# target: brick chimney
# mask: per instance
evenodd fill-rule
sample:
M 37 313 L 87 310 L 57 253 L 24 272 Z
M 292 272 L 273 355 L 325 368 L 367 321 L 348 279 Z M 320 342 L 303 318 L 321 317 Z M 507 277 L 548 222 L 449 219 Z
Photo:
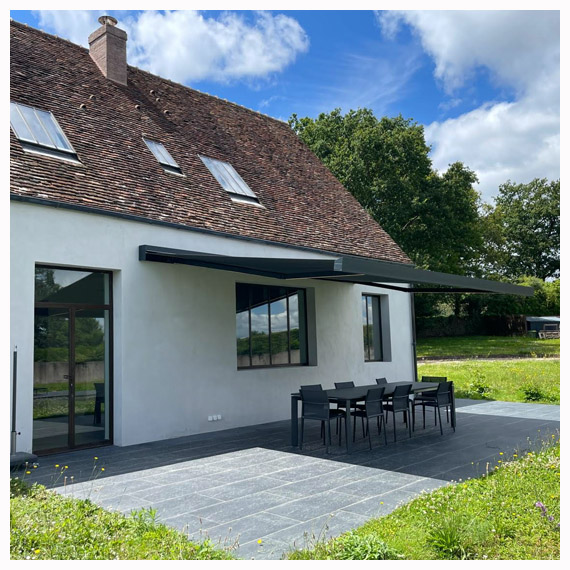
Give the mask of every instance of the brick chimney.
M 127 35 L 125 31 L 115 27 L 117 23 L 116 19 L 110 16 L 101 16 L 98 20 L 101 25 L 101 27 L 91 34 L 88 39 L 90 48 L 90 55 L 100 69 L 105 77 L 122 85 L 127 85 L 127 68 L 126 49 Z

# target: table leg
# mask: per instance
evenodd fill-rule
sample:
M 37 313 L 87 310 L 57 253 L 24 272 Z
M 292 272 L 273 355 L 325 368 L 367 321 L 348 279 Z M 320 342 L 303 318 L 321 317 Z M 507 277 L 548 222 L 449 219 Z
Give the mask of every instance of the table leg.
M 291 396 L 291 446 L 296 447 L 298 446 L 298 404 L 299 398 L 295 396 Z
M 345 433 L 346 445 L 347 453 L 351 453 L 352 449 L 352 425 L 350 409 L 351 409 L 351 401 L 346 399 L 345 404 L 346 413 L 345 424 Z

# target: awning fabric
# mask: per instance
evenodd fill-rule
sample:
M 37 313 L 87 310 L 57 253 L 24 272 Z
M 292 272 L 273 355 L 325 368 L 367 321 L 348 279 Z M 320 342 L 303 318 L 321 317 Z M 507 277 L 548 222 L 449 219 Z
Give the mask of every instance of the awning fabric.
M 495 281 L 419 269 L 410 264 L 403 264 L 349 256 L 342 256 L 330 259 L 251 257 L 232 256 L 146 245 L 139 245 L 139 260 L 182 264 L 263 276 L 286 280 L 293 279 L 321 279 L 358 284 L 363 284 L 409 292 L 427 292 L 444 293 L 451 292 L 474 293 L 494 293 L 533 296 L 533 288 Z M 407 287 L 400 286 L 407 283 Z

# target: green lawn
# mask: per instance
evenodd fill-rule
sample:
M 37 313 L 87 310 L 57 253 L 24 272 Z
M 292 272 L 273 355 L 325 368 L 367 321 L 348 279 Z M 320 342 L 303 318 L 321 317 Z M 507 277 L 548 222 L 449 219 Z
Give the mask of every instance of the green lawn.
M 328 542 L 318 542 L 307 549 L 289 553 L 289 559 L 359 559 L 453 560 L 462 559 L 487 560 L 547 560 L 560 558 L 560 442 L 554 440 L 539 453 L 531 453 L 489 466 L 488 476 L 462 481 L 420 496 L 386 516 L 370 521 L 361 527 Z
M 560 356 L 560 339 L 549 339 L 543 340 L 525 337 L 471 336 L 469 337 L 449 337 L 421 338 L 417 339 L 417 358 L 427 357 L 431 358 L 446 357 L 482 357 L 505 356 L 524 356 L 533 357 Z
M 90 501 L 63 497 L 41 486 L 36 485 L 29 487 L 19 479 L 10 479 L 10 559 L 44 560 L 209 560 L 232 559 L 230 551 L 217 548 L 209 540 L 199 544 L 189 541 L 185 534 L 155 522 L 151 511 L 139 511 L 127 517 L 115 512 L 110 512 L 98 507 Z
M 454 383 L 456 397 L 462 398 L 485 399 L 520 402 L 531 402 L 560 404 L 560 359 L 502 359 L 491 361 L 487 360 L 444 361 L 433 363 L 418 363 L 418 376 L 445 376 Z

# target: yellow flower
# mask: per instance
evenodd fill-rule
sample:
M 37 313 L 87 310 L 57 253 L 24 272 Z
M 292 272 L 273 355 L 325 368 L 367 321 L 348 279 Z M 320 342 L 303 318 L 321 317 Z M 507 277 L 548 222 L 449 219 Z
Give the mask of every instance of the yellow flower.
M 59 464 L 56 464 L 55 467 L 58 468 L 59 466 Z
M 31 474 L 31 471 L 26 471 L 26 474 Z
M 105 471 L 105 468 L 101 468 L 101 471 Z
M 36 549 L 34 552 L 35 554 L 39 554 L 40 553 L 40 549 Z
M 262 539 L 258 539 L 257 543 L 260 544 L 262 544 Z

